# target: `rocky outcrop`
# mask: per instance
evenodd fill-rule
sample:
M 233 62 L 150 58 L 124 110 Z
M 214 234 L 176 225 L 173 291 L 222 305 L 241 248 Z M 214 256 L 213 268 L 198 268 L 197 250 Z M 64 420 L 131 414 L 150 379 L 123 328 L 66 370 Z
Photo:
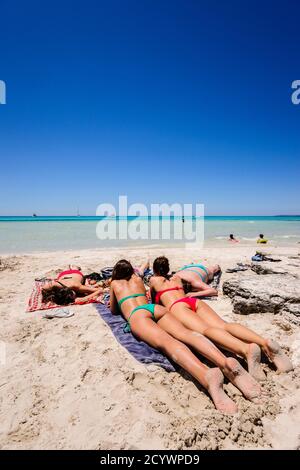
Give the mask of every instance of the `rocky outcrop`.
M 296 264 L 287 264 L 268 262 L 253 262 L 251 265 L 251 270 L 257 274 L 261 275 L 272 274 L 290 274 L 295 277 L 298 277 L 299 270 L 299 266 Z
M 261 263 L 257 262 L 258 263 L 252 263 L 251 266 L 251 270 L 257 274 L 261 275 L 272 274 L 288 274 L 288 272 L 285 268 L 281 266 L 276 263 L 269 262 L 265 262 Z
M 270 312 L 276 314 L 282 314 L 294 323 L 300 324 L 300 281 L 294 275 L 277 273 L 279 274 L 266 274 L 262 276 L 248 275 L 237 276 L 233 279 L 225 281 L 223 285 L 223 290 L 224 294 L 228 295 L 232 300 L 235 313 L 245 314 Z

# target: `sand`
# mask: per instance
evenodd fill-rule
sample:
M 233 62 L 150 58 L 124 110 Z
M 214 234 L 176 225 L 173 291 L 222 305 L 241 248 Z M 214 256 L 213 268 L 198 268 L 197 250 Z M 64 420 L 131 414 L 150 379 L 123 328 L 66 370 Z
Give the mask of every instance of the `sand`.
M 249 262 L 257 247 L 225 245 L 221 247 L 194 252 L 176 248 L 163 249 L 150 247 L 137 249 L 87 250 L 74 252 L 38 253 L 12 257 L 1 257 L 0 276 L 1 341 L 0 346 L 0 387 L 1 393 L 0 420 L 1 426 L 0 449 L 211 449 L 256 448 L 296 449 L 300 447 L 300 366 L 300 328 L 282 321 L 278 317 L 268 313 L 243 316 L 232 313 L 231 301 L 220 293 L 219 298 L 209 304 L 226 320 L 238 321 L 279 342 L 283 345 L 295 366 L 295 370 L 287 374 L 277 375 L 266 363 L 263 367 L 268 377 L 263 386 L 268 398 L 263 405 L 256 405 L 245 400 L 233 385 L 225 384 L 225 390 L 239 404 L 239 414 L 233 417 L 224 416 L 215 409 L 209 397 L 184 373 L 168 373 L 156 366 L 143 366 L 118 344 L 110 330 L 98 315 L 93 305 L 71 307 L 76 315 L 63 319 L 45 319 L 40 312 L 24 313 L 34 278 L 58 268 L 64 268 L 70 263 L 80 265 L 85 273 L 109 265 L 124 256 L 137 265 L 147 257 L 151 259 L 160 254 L 169 256 L 173 270 L 186 262 L 202 259 L 207 263 L 219 263 L 224 270 L 238 262 Z M 299 247 L 264 247 L 271 254 L 297 255 Z M 233 275 L 224 273 L 223 280 Z

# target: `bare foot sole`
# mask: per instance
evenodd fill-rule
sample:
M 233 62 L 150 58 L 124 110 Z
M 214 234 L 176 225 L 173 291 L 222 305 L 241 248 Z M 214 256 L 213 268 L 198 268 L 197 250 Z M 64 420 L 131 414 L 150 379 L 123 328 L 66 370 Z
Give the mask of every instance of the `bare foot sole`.
M 243 394 L 246 398 L 252 401 L 256 401 L 261 395 L 261 390 L 260 386 L 256 381 L 240 364 L 236 359 L 232 358 L 227 358 L 224 373 L 228 378 Z
M 81 271 L 81 267 L 79 266 L 74 265 L 70 264 L 69 265 L 69 269 L 72 270 L 77 270 Z
M 268 340 L 266 345 L 265 352 L 268 357 L 270 361 L 274 363 L 277 369 L 277 372 L 288 372 L 292 370 L 293 370 L 293 364 L 283 351 L 279 344 L 276 342 L 272 340 Z
M 237 413 L 238 409 L 237 405 L 227 396 L 223 389 L 223 384 L 224 378 L 221 370 L 217 368 L 213 368 L 208 371 L 206 377 L 208 384 L 208 391 L 215 405 L 217 410 L 227 414 L 233 414 Z
M 259 381 L 263 381 L 267 378 L 266 377 L 263 371 L 260 363 L 261 361 L 261 352 L 260 348 L 257 344 L 253 343 L 249 345 L 247 356 L 248 371 L 249 373 L 255 380 Z

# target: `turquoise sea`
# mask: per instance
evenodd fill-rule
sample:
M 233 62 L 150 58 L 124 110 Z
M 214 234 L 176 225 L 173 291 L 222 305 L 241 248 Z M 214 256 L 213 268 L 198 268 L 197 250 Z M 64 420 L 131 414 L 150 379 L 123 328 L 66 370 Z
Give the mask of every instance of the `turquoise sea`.
M 24 216 L 0 216 L 0 253 L 7 253 L 11 254 L 38 251 L 49 251 L 94 248 L 103 248 L 113 246 L 140 246 L 153 244 L 158 245 L 174 244 L 179 245 L 184 242 L 172 239 L 173 231 L 182 225 L 182 217 L 171 217 L 171 239 L 164 240 L 151 239 L 149 230 L 149 238 L 145 240 L 137 239 L 124 240 L 114 239 L 99 240 L 96 234 L 96 229 L 99 222 L 104 221 L 104 217 L 82 216 L 46 216 L 42 217 Z M 254 244 L 259 233 L 263 233 L 270 241 L 270 243 L 277 245 L 294 245 L 300 242 L 300 216 L 207 216 L 202 219 L 204 226 L 204 235 L 205 245 L 220 245 L 227 243 L 228 233 L 233 233 L 243 244 Z M 106 219 L 108 226 L 120 228 L 125 225 L 138 224 L 142 227 L 147 228 L 150 220 L 162 224 L 161 233 L 165 232 L 163 226 L 166 218 L 162 217 L 119 217 Z M 185 223 L 189 223 L 189 218 L 194 224 L 197 220 L 192 217 L 185 217 Z

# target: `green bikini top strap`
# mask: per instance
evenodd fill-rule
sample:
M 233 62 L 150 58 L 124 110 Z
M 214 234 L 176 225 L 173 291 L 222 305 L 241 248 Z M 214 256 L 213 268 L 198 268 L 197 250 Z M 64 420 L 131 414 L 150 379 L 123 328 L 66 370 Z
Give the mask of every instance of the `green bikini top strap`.
M 137 293 L 139 294 L 134 294 L 127 296 L 123 298 L 119 301 L 117 302 L 120 308 L 123 303 L 124 302 L 129 299 L 132 298 L 143 296 L 144 296 L 145 298 L 146 294 Z

